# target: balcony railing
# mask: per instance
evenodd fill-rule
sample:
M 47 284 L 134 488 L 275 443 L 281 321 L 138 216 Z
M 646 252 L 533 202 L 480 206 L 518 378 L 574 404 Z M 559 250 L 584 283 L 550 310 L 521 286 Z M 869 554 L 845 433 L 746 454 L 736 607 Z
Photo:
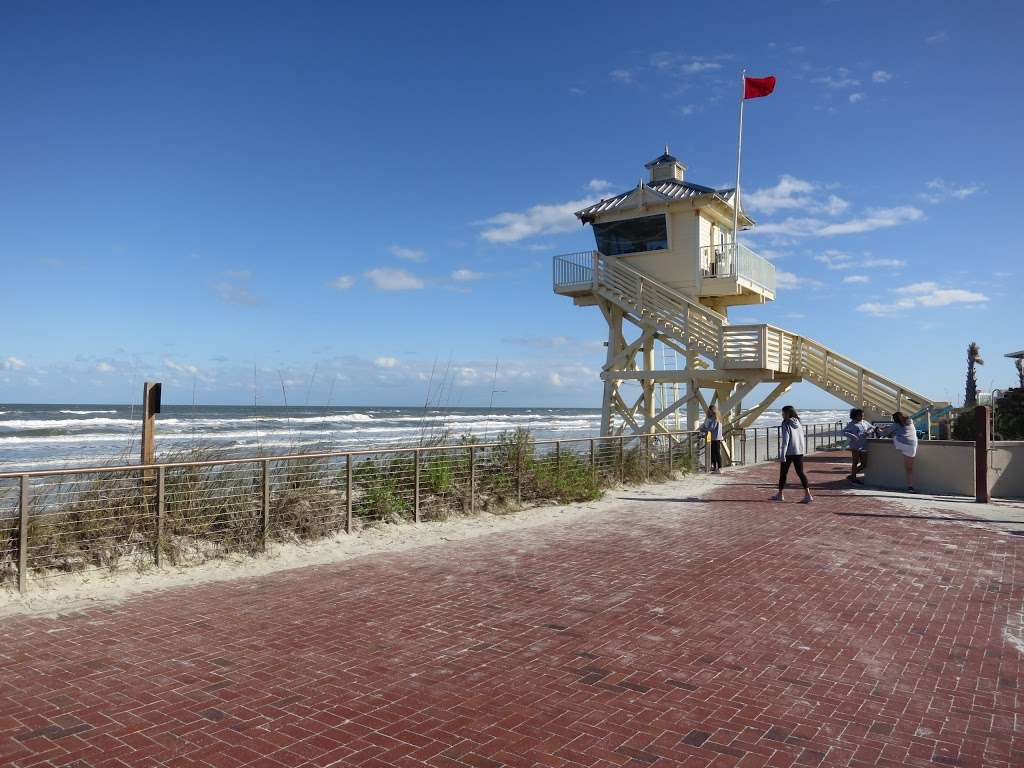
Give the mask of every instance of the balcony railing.
M 773 264 L 741 243 L 728 243 L 701 247 L 700 251 L 701 267 L 703 276 L 712 278 L 721 277 L 735 277 L 747 280 L 775 294 L 776 290 L 775 268 Z

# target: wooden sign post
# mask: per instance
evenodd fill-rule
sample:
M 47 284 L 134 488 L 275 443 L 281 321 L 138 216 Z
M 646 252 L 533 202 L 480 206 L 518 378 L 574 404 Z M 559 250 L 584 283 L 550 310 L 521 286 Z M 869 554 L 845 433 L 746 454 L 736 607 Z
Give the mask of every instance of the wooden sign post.
M 145 382 L 144 386 L 143 401 L 143 418 L 141 448 L 141 464 L 146 465 L 153 464 L 155 459 L 154 441 L 155 435 L 155 415 L 160 412 L 161 404 L 161 383 Z

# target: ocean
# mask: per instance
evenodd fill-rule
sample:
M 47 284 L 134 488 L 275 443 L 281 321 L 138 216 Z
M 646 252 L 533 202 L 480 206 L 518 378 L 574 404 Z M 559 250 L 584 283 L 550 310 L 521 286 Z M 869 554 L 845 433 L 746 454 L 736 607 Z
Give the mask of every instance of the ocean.
M 529 429 L 536 439 L 588 438 L 599 434 L 600 410 L 564 408 L 462 408 L 386 407 L 164 406 L 156 421 L 156 459 L 163 460 L 201 447 L 210 457 L 231 457 L 264 454 L 285 454 L 316 450 L 345 450 L 408 446 L 444 438 L 455 440 L 469 434 L 485 442 L 504 432 L 521 427 Z M 141 419 L 139 406 L 113 405 L 0 405 L 0 471 L 133 463 L 139 462 Z M 808 410 L 802 414 L 805 423 L 845 420 L 844 410 Z M 757 426 L 776 425 L 781 420 L 777 411 L 767 411 L 757 420 Z

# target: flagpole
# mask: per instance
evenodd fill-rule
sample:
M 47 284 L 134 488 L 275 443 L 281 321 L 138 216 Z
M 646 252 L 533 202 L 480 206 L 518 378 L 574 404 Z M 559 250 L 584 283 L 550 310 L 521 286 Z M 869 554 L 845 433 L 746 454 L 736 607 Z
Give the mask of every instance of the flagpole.
M 741 72 L 741 94 L 739 108 L 739 120 L 736 167 L 736 182 L 734 196 L 733 237 L 733 249 L 732 260 L 734 264 L 738 255 L 738 216 L 740 205 L 740 174 L 743 127 L 743 114 L 745 98 L 745 67 Z

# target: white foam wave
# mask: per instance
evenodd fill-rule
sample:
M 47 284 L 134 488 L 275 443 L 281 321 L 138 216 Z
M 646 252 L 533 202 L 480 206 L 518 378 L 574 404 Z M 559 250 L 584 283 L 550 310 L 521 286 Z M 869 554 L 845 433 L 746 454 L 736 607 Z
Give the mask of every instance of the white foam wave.
M 64 414 L 80 415 L 97 414 L 106 414 L 117 413 L 117 410 L 60 410 L 57 412 Z

